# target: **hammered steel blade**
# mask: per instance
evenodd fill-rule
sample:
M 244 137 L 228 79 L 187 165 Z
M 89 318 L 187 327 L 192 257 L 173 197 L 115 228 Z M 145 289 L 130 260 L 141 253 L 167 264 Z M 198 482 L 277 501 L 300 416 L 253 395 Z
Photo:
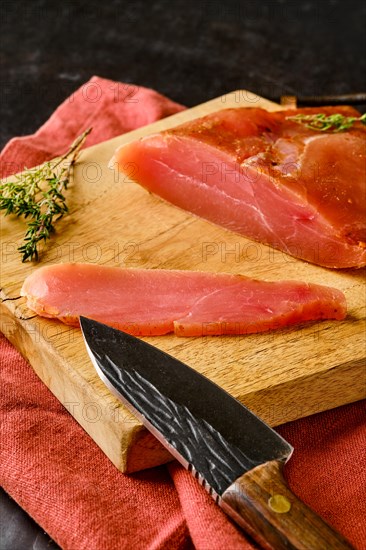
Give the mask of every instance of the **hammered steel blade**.
M 99 375 L 111 391 L 130 408 L 183 465 L 194 472 L 203 485 L 220 496 L 241 475 L 259 465 L 275 459 L 284 462 L 290 457 L 293 449 L 283 438 L 229 394 L 201 374 L 169 355 L 135 337 L 95 321 L 81 317 L 80 321 L 88 352 Z

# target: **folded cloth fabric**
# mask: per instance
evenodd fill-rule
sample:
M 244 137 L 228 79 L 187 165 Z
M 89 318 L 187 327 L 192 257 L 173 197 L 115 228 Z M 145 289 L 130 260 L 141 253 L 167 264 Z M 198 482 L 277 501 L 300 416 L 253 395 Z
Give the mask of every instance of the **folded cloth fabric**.
M 4 177 L 39 164 L 65 152 L 73 140 L 89 127 L 93 127 L 93 132 L 88 136 L 87 146 L 91 146 L 106 140 L 151 123 L 180 111 L 185 108 L 154 91 L 146 88 L 112 81 L 96 77 L 92 78 L 62 103 L 43 126 L 33 135 L 14 138 L 5 146 L 0 156 L 0 177 Z
M 191 476 L 177 462 L 128 476 L 118 472 L 103 453 L 37 377 L 30 366 L 4 337 L 0 334 L 1 376 L 0 394 L 1 443 L 0 484 L 65 550 L 167 549 L 230 550 L 254 548 L 242 532 L 223 513 Z M 366 426 L 365 403 L 360 402 L 287 424 L 277 429 L 296 447 L 285 472 L 289 485 L 303 500 L 352 542 L 359 550 L 366 548 L 365 503 L 366 472 L 365 455 Z M 149 89 L 93 77 L 61 105 L 42 128 L 33 135 L 11 140 L 0 156 L 2 176 L 40 163 L 65 151 L 72 140 L 90 125 L 94 128 L 87 145 L 94 144 L 180 111 L 183 107 Z

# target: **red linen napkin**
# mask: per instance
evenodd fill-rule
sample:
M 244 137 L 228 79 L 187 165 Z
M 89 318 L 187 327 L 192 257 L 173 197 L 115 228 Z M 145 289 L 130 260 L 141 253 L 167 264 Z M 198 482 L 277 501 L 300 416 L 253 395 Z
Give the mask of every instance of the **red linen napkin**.
M 221 511 L 190 475 L 177 462 L 128 476 L 119 472 L 34 373 L 32 369 L 4 337 L 0 335 L 1 376 L 0 395 L 1 445 L 0 484 L 65 550 L 169 549 L 230 550 L 253 548 L 244 535 Z M 291 487 L 303 500 L 351 541 L 358 550 L 366 548 L 365 501 L 366 473 L 365 454 L 366 426 L 365 403 L 361 402 L 287 424 L 277 430 L 295 446 L 295 452 L 286 468 L 286 476 Z M 0 155 L 2 176 L 37 164 L 65 151 L 72 140 L 90 125 L 94 126 L 87 145 L 102 141 L 179 111 L 184 108 L 151 90 L 94 77 L 63 103 L 41 129 L 32 136 L 13 139 Z

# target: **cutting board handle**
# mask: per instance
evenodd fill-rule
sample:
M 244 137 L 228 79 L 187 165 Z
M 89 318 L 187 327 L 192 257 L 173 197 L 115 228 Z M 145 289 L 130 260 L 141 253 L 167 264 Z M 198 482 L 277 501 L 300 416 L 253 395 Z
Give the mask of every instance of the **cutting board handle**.
M 287 550 L 291 549 L 302 550 L 337 550 L 352 549 L 352 546 L 292 493 L 287 486 L 282 474 L 282 463 L 274 460 L 257 467 L 238 478 L 222 495 L 221 505 L 225 512 L 229 515 L 240 525 L 265 549 L 278 550 Z

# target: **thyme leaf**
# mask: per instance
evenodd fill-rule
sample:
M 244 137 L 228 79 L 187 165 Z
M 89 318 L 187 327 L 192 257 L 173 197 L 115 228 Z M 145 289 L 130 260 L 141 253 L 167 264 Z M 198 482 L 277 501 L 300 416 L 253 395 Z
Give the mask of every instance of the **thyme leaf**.
M 18 249 L 22 256 L 22 261 L 33 260 L 38 261 L 39 255 L 38 246 L 40 242 L 49 239 L 54 230 L 54 223 L 68 213 L 68 209 L 64 192 L 67 188 L 72 176 L 72 169 L 78 157 L 80 150 L 92 128 L 89 128 L 74 141 L 66 153 L 56 160 L 49 161 L 38 167 L 27 169 L 22 173 L 14 176 L 13 180 L 0 183 L 0 210 L 5 210 L 5 216 L 12 214 L 25 219 L 29 218 L 23 244 Z
M 308 115 L 302 114 L 286 117 L 287 120 L 291 120 L 313 130 L 327 132 L 325 131 L 338 132 L 345 131 L 351 128 L 355 122 L 360 122 L 366 126 L 366 113 L 359 117 L 348 117 L 338 113 L 333 114 L 328 116 L 322 113 Z

